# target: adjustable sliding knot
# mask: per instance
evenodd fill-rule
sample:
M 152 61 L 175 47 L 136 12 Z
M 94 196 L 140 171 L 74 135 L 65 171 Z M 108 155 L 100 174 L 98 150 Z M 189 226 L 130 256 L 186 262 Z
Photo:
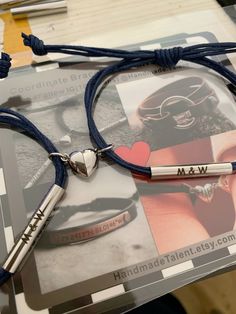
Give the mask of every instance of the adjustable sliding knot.
M 175 48 L 165 49 L 158 49 L 154 50 L 155 59 L 155 63 L 164 68 L 171 68 L 175 67 L 178 62 L 182 57 L 184 48 L 182 47 L 173 47 Z
M 5 78 L 8 76 L 8 73 L 11 66 L 11 59 L 9 55 L 5 53 L 2 53 L 0 61 L 0 79 Z
M 27 35 L 23 33 L 22 34 L 24 45 L 30 47 L 35 55 L 37 55 L 42 56 L 47 54 L 47 50 L 44 44 L 44 42 L 35 36 L 31 34 L 32 35 Z

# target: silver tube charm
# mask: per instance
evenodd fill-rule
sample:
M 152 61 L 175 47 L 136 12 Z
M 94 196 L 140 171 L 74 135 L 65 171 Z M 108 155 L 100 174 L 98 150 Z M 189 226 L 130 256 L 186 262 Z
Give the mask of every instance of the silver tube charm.
M 231 163 L 230 162 L 226 162 L 224 163 L 198 164 L 167 166 L 161 166 L 151 167 L 151 179 L 155 180 L 158 179 L 164 180 L 167 179 L 182 179 L 200 177 L 218 176 L 223 175 L 228 175 L 233 173 L 233 168 Z
M 44 228 L 46 227 L 52 212 L 55 206 L 61 198 L 65 190 L 58 185 L 54 184 L 51 188 L 30 220 L 24 231 L 16 242 L 5 261 L 2 268 L 11 273 L 15 273 L 18 267 L 20 266 L 36 243 L 40 236 Z

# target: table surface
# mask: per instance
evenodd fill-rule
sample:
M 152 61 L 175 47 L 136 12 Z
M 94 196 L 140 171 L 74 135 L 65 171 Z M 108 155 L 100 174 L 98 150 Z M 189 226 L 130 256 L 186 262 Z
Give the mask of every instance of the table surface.
M 170 1 L 152 0 L 146 1 L 138 0 L 126 1 L 128 0 L 114 1 L 105 0 L 101 1 L 90 0 L 88 1 L 68 0 L 68 13 L 48 16 L 36 18 L 32 18 L 28 21 L 24 20 L 14 21 L 10 14 L 1 14 L 0 18 L 4 23 L 0 24 L 0 29 L 4 35 L 4 49 L 10 53 L 30 51 L 23 46 L 20 37 L 22 31 L 27 33 L 32 32 L 41 38 L 46 42 L 55 43 L 75 43 L 83 45 L 115 47 L 139 42 L 183 32 L 195 33 L 204 30 L 212 31 L 220 33 L 222 22 L 226 31 L 222 34 L 218 34 L 219 40 L 232 40 L 234 35 L 234 25 L 215 0 L 196 0 L 186 1 L 180 0 Z M 30 61 L 29 54 L 23 62 L 20 53 L 13 61 L 16 66 Z

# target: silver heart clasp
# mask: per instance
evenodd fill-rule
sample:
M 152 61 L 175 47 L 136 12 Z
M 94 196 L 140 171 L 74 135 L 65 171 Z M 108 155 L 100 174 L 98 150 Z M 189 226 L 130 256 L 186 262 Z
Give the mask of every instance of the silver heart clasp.
M 87 177 L 91 176 L 93 172 L 97 169 L 98 163 L 98 155 L 96 151 L 92 149 L 85 149 L 85 150 L 78 152 L 74 152 L 69 155 L 69 158 L 68 163 L 72 170 L 75 174 L 79 174 L 85 177 Z
M 56 152 L 55 153 L 51 153 L 49 154 L 49 158 L 53 157 L 54 156 L 60 157 L 63 162 L 67 163 L 75 174 L 78 174 L 84 177 L 90 177 L 97 168 L 98 166 L 99 156 L 104 152 L 113 148 L 113 145 L 110 145 L 105 148 L 101 149 L 86 149 L 82 151 L 74 152 L 68 155 L 69 154 L 64 153 L 64 154 Z

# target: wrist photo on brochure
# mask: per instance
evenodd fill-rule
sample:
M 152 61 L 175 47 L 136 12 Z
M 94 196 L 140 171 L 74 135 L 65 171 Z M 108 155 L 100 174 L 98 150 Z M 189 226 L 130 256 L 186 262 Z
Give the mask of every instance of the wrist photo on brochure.
M 10 288 L 23 297 L 27 306 L 34 311 L 49 309 L 49 313 L 61 313 L 95 305 L 100 302 L 113 300 L 113 306 L 119 308 L 121 299 L 127 306 L 133 302 L 135 297 L 150 286 L 156 287 L 155 295 L 164 294 L 169 287 L 176 288 L 181 284 L 177 277 L 184 284 L 207 273 L 210 263 L 215 263 L 215 270 L 223 265 L 232 263 L 231 256 L 234 252 L 236 243 L 235 220 L 236 199 L 234 191 L 236 187 L 234 176 L 225 176 L 162 181 L 145 180 L 122 169 L 112 161 L 101 158 L 98 171 L 89 178 L 78 178 L 70 172 L 66 195 L 60 202 L 43 234 L 19 275 L 15 277 Z M 236 132 L 236 112 L 234 95 L 221 77 L 204 68 L 185 62 L 180 62 L 180 66 L 173 70 L 164 70 L 154 65 L 126 71 L 105 82 L 98 92 L 94 114 L 98 129 L 107 142 L 114 146 L 114 152 L 126 161 L 141 166 L 157 165 L 202 164 L 199 168 L 200 173 L 206 172 L 208 163 L 217 163 L 235 160 L 236 153 L 233 138 Z M 16 70 L 9 79 L 0 82 L 2 88 L 1 103 L 26 117 L 51 139 L 59 151 L 67 154 L 94 146 L 89 137 L 83 100 L 85 85 L 101 65 L 95 60 L 93 65 L 77 58 L 60 59 L 57 69 L 39 70 L 40 64 L 20 72 Z M 8 130 L 1 135 L 0 162 L 4 172 L 6 191 L 1 197 L 1 224 L 16 237 L 32 215 L 32 211 L 50 187 L 54 171 L 48 156 L 38 144 L 21 134 Z M 178 45 L 186 46 L 201 42 L 217 42 L 213 34 L 207 32 L 195 34 L 182 34 L 129 47 L 127 49 L 153 49 Z M 9 243 L 5 243 L 1 259 L 5 256 Z M 230 64 L 226 56 L 221 56 L 220 62 Z M 185 176 L 185 168 L 180 168 L 179 176 Z M 106 313 L 100 309 L 96 313 Z

